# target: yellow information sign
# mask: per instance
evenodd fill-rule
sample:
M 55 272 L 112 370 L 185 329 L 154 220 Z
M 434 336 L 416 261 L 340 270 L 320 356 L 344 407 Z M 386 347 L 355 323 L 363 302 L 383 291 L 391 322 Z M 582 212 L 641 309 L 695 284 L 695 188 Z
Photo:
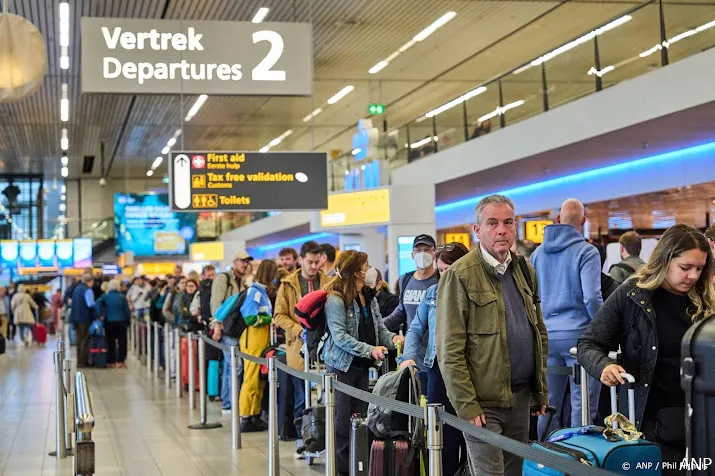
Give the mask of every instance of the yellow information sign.
M 373 190 L 328 195 L 328 209 L 320 212 L 321 227 L 335 227 L 352 226 L 366 224 L 378 224 L 390 222 L 390 189 L 377 189 Z
M 467 249 L 470 249 L 471 245 L 470 233 L 445 233 L 445 243 L 450 243 L 455 242 L 463 244 Z
M 201 243 L 194 243 L 190 245 L 190 256 L 192 261 L 220 261 L 224 259 L 224 244 L 221 242 L 203 242 Z
M 536 220 L 532 221 L 528 221 L 524 223 L 525 229 L 525 238 L 539 244 L 543 242 L 544 234 L 544 228 L 549 225 L 553 224 L 553 220 Z
M 206 175 L 195 175 L 193 176 L 192 177 L 192 188 L 197 189 L 201 189 L 206 188 Z
M 139 263 L 137 266 L 137 271 L 139 275 L 144 275 L 163 276 L 172 274 L 176 266 L 176 263 L 170 262 L 147 262 L 145 263 Z
M 218 195 L 214 194 L 193 194 L 192 200 L 193 204 L 193 208 L 210 209 L 214 209 L 218 207 Z

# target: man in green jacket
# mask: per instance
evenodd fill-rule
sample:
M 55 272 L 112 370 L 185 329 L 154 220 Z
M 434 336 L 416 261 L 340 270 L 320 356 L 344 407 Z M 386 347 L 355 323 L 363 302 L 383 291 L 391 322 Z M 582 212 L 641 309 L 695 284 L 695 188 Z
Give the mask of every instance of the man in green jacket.
M 532 267 L 510 251 L 516 237 L 515 207 L 510 199 L 501 195 L 489 195 L 477 204 L 474 230 L 479 240 L 479 246 L 453 264 L 441 277 L 438 289 L 436 330 L 435 336 L 438 361 L 449 398 L 459 417 L 492 431 L 522 442 L 528 439 L 531 405 L 538 407 L 536 414 L 544 414 L 548 399 L 546 380 L 547 334 L 540 308 L 535 273 Z M 522 462 L 520 458 L 465 434 L 471 474 L 488 475 L 522 475 Z M 531 276 L 527 280 L 524 270 Z

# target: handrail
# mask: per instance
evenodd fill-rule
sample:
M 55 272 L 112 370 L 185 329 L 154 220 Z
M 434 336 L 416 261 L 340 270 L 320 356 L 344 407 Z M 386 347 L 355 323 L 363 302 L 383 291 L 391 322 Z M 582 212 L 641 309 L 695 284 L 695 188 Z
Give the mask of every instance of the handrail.
M 91 433 L 95 424 L 95 420 L 92 405 L 85 374 L 78 371 L 75 376 L 75 423 L 77 430 L 83 433 Z

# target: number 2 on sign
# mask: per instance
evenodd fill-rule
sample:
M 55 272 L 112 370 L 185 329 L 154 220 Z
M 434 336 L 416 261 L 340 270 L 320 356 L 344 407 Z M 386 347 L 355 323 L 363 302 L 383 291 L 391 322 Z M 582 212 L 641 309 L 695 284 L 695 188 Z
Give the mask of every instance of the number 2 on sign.
M 286 72 L 282 70 L 270 70 L 277 63 L 281 56 L 284 48 L 284 43 L 280 34 L 274 31 L 268 30 L 264 30 L 253 33 L 252 38 L 254 44 L 264 41 L 269 41 L 271 46 L 268 53 L 263 59 L 252 71 L 252 79 L 255 81 L 286 81 Z

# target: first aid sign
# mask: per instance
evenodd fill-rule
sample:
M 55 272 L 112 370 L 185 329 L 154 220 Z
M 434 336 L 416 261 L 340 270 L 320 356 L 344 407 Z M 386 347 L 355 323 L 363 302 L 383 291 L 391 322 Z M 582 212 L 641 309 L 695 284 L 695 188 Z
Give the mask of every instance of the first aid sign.
M 160 20 L 85 17 L 81 21 L 82 41 L 82 92 L 111 93 L 158 94 L 297 95 L 312 95 L 312 29 L 309 23 L 268 23 Z

